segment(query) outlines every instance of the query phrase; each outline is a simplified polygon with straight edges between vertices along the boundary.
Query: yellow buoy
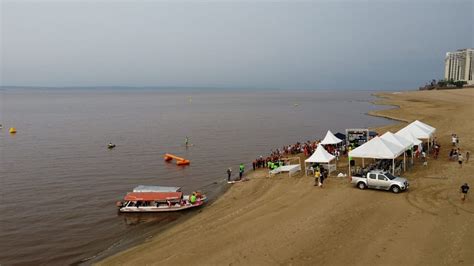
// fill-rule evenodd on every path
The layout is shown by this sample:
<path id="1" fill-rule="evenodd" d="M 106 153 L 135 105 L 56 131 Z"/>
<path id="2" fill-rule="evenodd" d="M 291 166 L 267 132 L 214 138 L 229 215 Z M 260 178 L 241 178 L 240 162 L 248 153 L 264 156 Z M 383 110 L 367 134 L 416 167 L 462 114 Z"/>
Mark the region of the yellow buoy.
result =
<path id="1" fill-rule="evenodd" d="M 16 128 L 10 128 L 9 131 L 9 133 L 13 134 L 17 133 L 17 132 Z"/>

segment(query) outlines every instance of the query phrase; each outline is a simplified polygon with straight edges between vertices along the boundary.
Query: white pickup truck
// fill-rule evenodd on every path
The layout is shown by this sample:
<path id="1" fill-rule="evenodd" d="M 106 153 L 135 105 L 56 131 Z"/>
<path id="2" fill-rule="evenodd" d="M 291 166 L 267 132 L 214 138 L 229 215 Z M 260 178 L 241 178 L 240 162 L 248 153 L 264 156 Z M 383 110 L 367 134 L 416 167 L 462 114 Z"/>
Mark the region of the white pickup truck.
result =
<path id="1" fill-rule="evenodd" d="M 400 177 L 394 176 L 388 172 L 374 170 L 376 171 L 369 171 L 366 176 L 357 176 L 355 175 L 351 176 L 351 183 L 356 185 L 359 189 L 371 188 L 385 190 L 389 190 L 395 193 L 406 190 L 409 186 L 407 179 Z"/>

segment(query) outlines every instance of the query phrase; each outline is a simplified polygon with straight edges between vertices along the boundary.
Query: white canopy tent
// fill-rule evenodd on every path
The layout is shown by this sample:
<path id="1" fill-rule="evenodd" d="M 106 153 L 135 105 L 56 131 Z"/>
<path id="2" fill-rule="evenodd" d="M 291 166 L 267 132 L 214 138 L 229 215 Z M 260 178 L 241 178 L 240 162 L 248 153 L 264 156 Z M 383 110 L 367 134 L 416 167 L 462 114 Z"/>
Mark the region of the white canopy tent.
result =
<path id="1" fill-rule="evenodd" d="M 351 158 L 355 157 L 365 159 L 363 158 L 386 159 L 392 159 L 392 173 L 394 173 L 395 158 L 396 158 L 402 154 L 404 154 L 405 148 L 376 136 L 367 142 L 360 146 L 349 152 L 349 157 Z M 350 168 L 350 163 L 349 166 L 349 173 L 351 173 Z"/>
<path id="2" fill-rule="evenodd" d="M 326 135 L 324 139 L 321 142 L 321 144 L 325 145 L 332 144 L 337 144 L 342 142 L 342 140 L 338 138 L 329 130 L 328 130 Z"/>
<path id="3" fill-rule="evenodd" d="M 425 129 L 433 135 L 436 131 L 436 128 L 433 127 L 429 125 L 418 120 L 416 120 L 410 124 L 414 124 L 424 129 Z"/>
<path id="4" fill-rule="evenodd" d="M 415 137 L 412 133 L 408 131 L 399 132 L 401 131 L 399 131 L 394 134 L 394 135 L 402 137 L 408 140 L 414 145 L 418 145 L 422 143 L 422 141 Z"/>
<path id="5" fill-rule="evenodd" d="M 397 133 L 401 133 L 398 135 L 402 135 L 402 136 L 408 132 L 412 134 L 415 137 L 420 140 L 426 139 L 428 142 L 428 150 L 430 145 L 430 140 L 434 133 L 427 128 L 425 128 L 413 123 L 411 123 L 397 132 Z"/>
<path id="6" fill-rule="evenodd" d="M 396 135 L 390 132 L 385 132 L 381 137 L 382 139 L 400 146 L 404 148 L 404 171 L 406 171 L 406 156 L 405 152 L 413 147 L 413 143 L 405 138 L 401 136 Z M 413 158 L 413 154 L 412 152 L 412 156 Z"/>
<path id="7" fill-rule="evenodd" d="M 391 142 L 398 145 L 402 147 L 406 150 L 410 149 L 414 144 L 409 140 L 401 136 L 397 135 L 394 134 L 390 132 L 385 132 L 380 138 L 387 141 Z"/>
<path id="8" fill-rule="evenodd" d="M 314 163 L 327 164 L 329 173 L 330 173 L 335 170 L 336 170 L 336 164 L 331 164 L 332 161 L 335 161 L 336 157 L 325 150 L 321 143 L 319 143 L 315 151 L 309 158 L 305 160 L 305 168 L 307 168 L 307 163 Z M 304 172 L 307 174 L 307 171 Z"/>
<path id="9" fill-rule="evenodd" d="M 430 133 L 428 129 L 424 128 L 421 127 L 415 124 L 410 124 L 405 127 L 399 130 L 398 132 L 405 132 L 407 131 L 413 134 L 416 138 L 421 139 L 428 139 L 431 137 L 432 133 Z"/>

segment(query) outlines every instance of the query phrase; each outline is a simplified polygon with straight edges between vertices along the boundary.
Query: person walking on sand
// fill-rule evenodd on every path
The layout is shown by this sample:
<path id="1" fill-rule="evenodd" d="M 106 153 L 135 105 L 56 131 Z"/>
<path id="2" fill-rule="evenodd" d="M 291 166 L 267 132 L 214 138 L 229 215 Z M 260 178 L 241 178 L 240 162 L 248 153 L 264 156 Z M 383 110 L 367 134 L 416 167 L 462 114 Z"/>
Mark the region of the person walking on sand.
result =
<path id="1" fill-rule="evenodd" d="M 314 171 L 314 176 L 315 180 L 313 181 L 315 181 L 314 186 L 320 186 L 320 178 L 321 174 L 319 168 L 316 168 L 315 173 Z"/>
<path id="2" fill-rule="evenodd" d="M 466 151 L 466 163 L 468 163 L 470 155 L 470 152 L 468 151 Z"/>
<path id="3" fill-rule="evenodd" d="M 464 159 L 461 153 L 459 153 L 458 158 L 458 162 L 460 166 L 460 168 L 462 168 L 462 164 Z"/>
<path id="4" fill-rule="evenodd" d="M 325 179 L 325 174 L 326 174 L 325 170 L 322 170 L 320 176 L 319 181 L 319 185 L 322 189 L 323 188 L 323 184 Z"/>
<path id="5" fill-rule="evenodd" d="M 469 192 L 469 187 L 467 183 L 465 183 L 461 186 L 460 191 L 461 189 L 461 197 L 462 201 L 466 201 L 465 200 L 467 196 L 468 190 Z"/>
<path id="6" fill-rule="evenodd" d="M 241 163 L 239 167 L 239 180 L 241 180 L 245 169 L 245 167 L 243 163 Z"/>
<path id="7" fill-rule="evenodd" d="M 227 170 L 227 174 L 228 178 L 227 176 L 227 181 L 231 181 L 230 178 L 231 180 L 232 169 L 229 167 Z"/>

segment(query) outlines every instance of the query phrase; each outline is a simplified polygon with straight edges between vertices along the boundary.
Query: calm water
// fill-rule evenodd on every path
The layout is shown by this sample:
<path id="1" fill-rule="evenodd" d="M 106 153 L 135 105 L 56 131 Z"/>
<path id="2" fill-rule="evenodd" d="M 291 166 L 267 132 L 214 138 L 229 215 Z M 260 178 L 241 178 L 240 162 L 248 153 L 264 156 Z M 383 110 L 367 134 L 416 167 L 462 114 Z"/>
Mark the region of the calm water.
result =
<path id="1" fill-rule="evenodd" d="M 222 189 L 226 168 L 230 166 L 236 171 L 239 162 L 249 162 L 259 155 L 267 155 L 271 149 L 287 144 L 323 137 L 328 128 L 336 132 L 351 127 L 367 127 L 388 123 L 384 119 L 365 116 L 366 112 L 377 108 L 366 101 L 372 99 L 369 92 L 324 92 L 246 91 L 242 92 L 210 90 L 204 91 L 191 90 L 176 92 L 160 90 L 78 90 L 35 90 L 8 89 L 1 91 L 0 122 L 4 127 L 0 132 L 0 172 L 1 176 L 0 233 L 0 264 L 28 263 L 33 264 L 69 264 L 91 257 L 117 245 L 122 245 L 130 238 L 161 226 L 186 214 L 178 214 L 134 216 L 118 215 L 114 203 L 135 186 L 141 184 L 182 186 L 185 192 L 201 189 L 212 196 Z M 166 151 L 192 160 L 192 166 L 184 168 L 162 162 Z M 183 144 L 185 136 L 189 136 L 192 147 L 186 149 Z M 106 145 L 110 140 L 118 146 L 113 150 L 107 150 Z M 8 127 L 17 127 L 17 135 L 8 134 Z"/>

